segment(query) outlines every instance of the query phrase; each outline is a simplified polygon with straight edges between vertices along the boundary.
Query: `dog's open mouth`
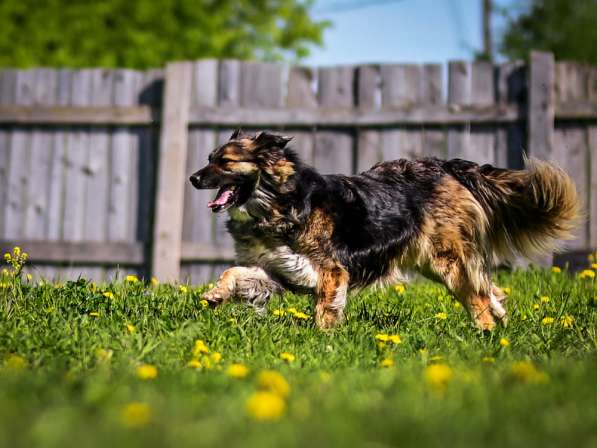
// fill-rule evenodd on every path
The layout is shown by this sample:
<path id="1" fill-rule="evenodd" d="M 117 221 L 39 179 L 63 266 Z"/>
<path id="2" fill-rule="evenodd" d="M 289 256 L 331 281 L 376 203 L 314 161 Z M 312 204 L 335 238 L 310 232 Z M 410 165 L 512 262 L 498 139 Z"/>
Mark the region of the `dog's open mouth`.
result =
<path id="1" fill-rule="evenodd" d="M 218 191 L 214 200 L 209 202 L 208 203 L 208 207 L 215 213 L 220 212 L 229 208 L 235 204 L 238 198 L 238 190 L 236 185 L 226 185 L 221 187 Z"/>

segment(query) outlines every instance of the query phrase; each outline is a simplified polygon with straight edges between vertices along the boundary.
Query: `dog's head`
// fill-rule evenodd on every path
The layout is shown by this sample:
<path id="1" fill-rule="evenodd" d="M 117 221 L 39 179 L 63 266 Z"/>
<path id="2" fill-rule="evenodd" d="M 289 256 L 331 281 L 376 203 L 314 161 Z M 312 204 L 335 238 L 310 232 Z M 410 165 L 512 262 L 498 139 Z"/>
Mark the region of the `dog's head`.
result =
<path id="1" fill-rule="evenodd" d="M 253 195 L 260 184 L 266 183 L 274 188 L 279 192 L 284 192 L 288 189 L 289 179 L 294 173 L 294 163 L 286 157 L 285 146 L 292 138 L 264 132 L 260 132 L 253 136 L 246 135 L 237 129 L 231 136 L 228 142 L 212 151 L 208 158 L 208 165 L 196 172 L 190 177 L 190 181 L 196 189 L 218 189 L 215 199 L 207 204 L 215 213 L 245 204 Z"/>

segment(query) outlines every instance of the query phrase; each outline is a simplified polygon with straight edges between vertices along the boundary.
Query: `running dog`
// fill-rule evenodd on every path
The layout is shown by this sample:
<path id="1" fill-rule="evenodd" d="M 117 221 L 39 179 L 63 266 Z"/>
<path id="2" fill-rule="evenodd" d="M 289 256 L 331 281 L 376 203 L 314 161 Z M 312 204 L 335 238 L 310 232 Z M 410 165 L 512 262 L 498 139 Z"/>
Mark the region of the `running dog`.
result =
<path id="1" fill-rule="evenodd" d="M 394 281 L 407 271 L 416 271 L 429 278 L 443 282 L 467 310 L 479 329 L 490 330 L 499 322 L 505 326 L 507 319 L 503 292 L 491 282 L 491 270 L 496 264 L 519 256 L 530 257 L 555 250 L 558 242 L 570 238 L 578 221 L 580 207 L 574 183 L 565 172 L 549 163 L 533 159 L 527 160 L 525 170 L 502 169 L 458 159 L 446 160 L 431 158 L 382 162 L 357 175 L 321 175 L 313 168 L 304 164 L 287 145 L 291 138 L 264 132 L 249 136 L 237 130 L 224 145 L 217 148 L 209 155 L 208 164 L 190 177 L 191 184 L 198 189 L 218 189 L 215 199 L 207 204 L 214 213 L 229 212 L 228 229 L 234 239 L 238 266 L 225 270 L 213 288 L 203 297 L 214 305 L 236 298 L 262 308 L 271 295 L 287 290 L 313 292 L 316 298 L 315 321 L 320 328 L 330 328 L 342 320 L 348 289 Z"/>

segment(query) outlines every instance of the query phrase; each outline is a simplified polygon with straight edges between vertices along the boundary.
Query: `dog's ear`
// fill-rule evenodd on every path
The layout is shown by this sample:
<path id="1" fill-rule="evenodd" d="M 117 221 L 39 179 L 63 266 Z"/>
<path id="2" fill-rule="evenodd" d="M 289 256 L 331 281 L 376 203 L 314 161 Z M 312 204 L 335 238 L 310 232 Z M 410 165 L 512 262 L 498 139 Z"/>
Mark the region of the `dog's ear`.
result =
<path id="1" fill-rule="evenodd" d="M 229 139 L 230 140 L 236 140 L 244 134 L 241 128 L 236 128 L 238 129 L 235 129 Z"/>
<path id="2" fill-rule="evenodd" d="M 253 146 L 256 148 L 267 148 L 276 147 L 280 149 L 284 148 L 288 142 L 292 140 L 292 137 L 282 136 L 263 131 L 256 134 L 253 140 Z"/>

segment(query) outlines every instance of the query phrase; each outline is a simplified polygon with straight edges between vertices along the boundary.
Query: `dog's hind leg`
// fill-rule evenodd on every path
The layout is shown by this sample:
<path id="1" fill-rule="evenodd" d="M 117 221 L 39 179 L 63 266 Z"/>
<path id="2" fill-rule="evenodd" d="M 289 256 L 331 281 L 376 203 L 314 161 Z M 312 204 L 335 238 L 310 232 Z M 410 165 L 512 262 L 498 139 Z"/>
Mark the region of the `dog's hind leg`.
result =
<path id="1" fill-rule="evenodd" d="M 284 292 L 282 286 L 268 275 L 266 271 L 259 267 L 247 267 L 237 266 L 225 270 L 221 275 L 214 288 L 213 288 L 203 295 L 203 299 L 207 300 L 211 305 L 217 305 L 234 298 L 242 300 L 261 310 L 267 303 L 272 294 Z"/>
<path id="2" fill-rule="evenodd" d="M 478 328 L 482 330 L 492 330 L 496 325 L 496 321 L 505 326 L 507 322 L 506 311 L 502 304 L 503 294 L 491 283 L 489 274 L 482 268 L 483 264 L 480 260 L 477 264 L 474 255 L 466 257 L 466 263 L 461 257 L 455 256 L 451 251 L 435 255 L 431 263 L 432 268 L 463 305 L 468 312 Z"/>
<path id="3" fill-rule="evenodd" d="M 323 329 L 330 328 L 334 326 L 343 319 L 349 281 L 349 276 L 347 271 L 338 265 L 328 269 L 324 269 L 320 271 L 316 294 L 317 302 L 315 310 L 315 319 L 318 326 Z"/>

